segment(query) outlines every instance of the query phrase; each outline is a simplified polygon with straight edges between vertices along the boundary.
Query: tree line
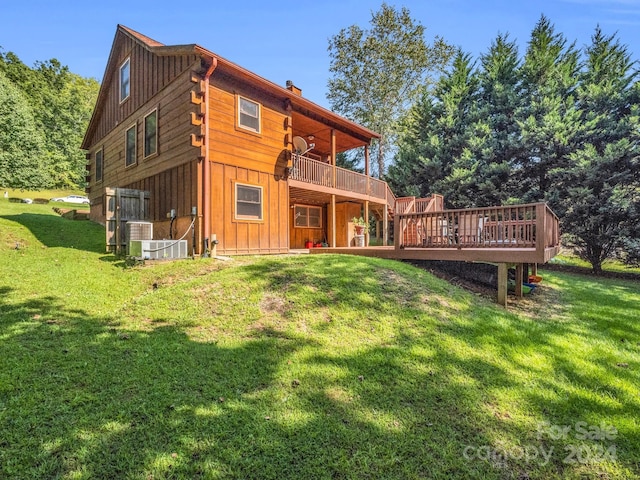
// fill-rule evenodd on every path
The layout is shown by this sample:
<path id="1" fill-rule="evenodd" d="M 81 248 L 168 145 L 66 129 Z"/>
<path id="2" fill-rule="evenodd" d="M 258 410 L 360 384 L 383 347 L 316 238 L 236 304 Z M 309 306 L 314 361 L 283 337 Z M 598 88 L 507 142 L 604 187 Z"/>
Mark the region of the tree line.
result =
<path id="1" fill-rule="evenodd" d="M 388 171 L 378 157 L 380 175 L 384 177 L 398 196 L 425 196 L 434 193 L 443 194 L 450 209 L 547 201 L 560 218 L 564 241 L 599 272 L 605 259 L 616 256 L 633 265 L 640 262 L 640 87 L 636 66 L 626 46 L 615 36 L 596 28 L 589 45 L 580 50 L 566 39 L 544 15 L 532 30 L 524 56 L 508 35 L 499 35 L 477 61 L 458 48 L 449 56 L 449 48 L 438 38 L 424 52 L 431 53 L 432 63 L 421 71 L 422 83 L 411 90 L 414 101 L 383 126 L 383 131 L 394 131 L 393 144 L 384 148 L 393 153 Z M 344 108 L 349 91 L 344 85 L 356 86 L 362 81 L 353 74 L 353 64 L 346 68 L 338 61 L 342 58 L 386 58 L 386 62 L 371 63 L 366 90 L 378 89 L 388 95 L 390 90 L 403 97 L 402 82 L 386 82 L 386 70 L 395 70 L 392 79 L 417 77 L 397 71 L 408 64 L 397 60 L 397 44 L 387 48 L 382 41 L 372 55 L 365 50 L 367 34 L 394 44 L 398 28 L 411 37 L 411 48 L 404 49 L 408 56 L 425 47 L 424 32 L 405 19 L 408 13 L 383 4 L 381 12 L 373 14 L 371 30 L 344 30 L 330 41 L 330 50 L 334 49 L 329 100 L 341 100 L 335 104 L 343 113 L 375 129 L 385 109 L 374 105 L 367 116 L 352 108 Z M 430 84 L 429 78 L 442 71 L 437 80 Z M 351 93 L 360 109 L 364 103 Z M 348 55 L 336 53 L 347 46 Z M 343 39 L 351 34 L 351 44 Z"/>
<path id="2" fill-rule="evenodd" d="M 15 53 L 0 51 L 0 186 L 33 190 L 50 188 L 83 189 L 85 185 L 86 160 L 84 152 L 80 148 L 81 142 L 92 113 L 99 89 L 99 81 L 72 73 L 56 59 L 38 62 L 32 67 L 26 66 Z"/>

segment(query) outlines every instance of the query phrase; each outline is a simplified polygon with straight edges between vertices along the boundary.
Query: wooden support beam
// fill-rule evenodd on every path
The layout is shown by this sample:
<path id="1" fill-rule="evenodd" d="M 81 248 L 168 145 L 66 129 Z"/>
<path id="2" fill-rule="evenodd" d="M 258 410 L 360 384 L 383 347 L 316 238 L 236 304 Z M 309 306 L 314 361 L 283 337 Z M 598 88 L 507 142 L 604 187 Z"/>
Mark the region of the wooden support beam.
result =
<path id="1" fill-rule="evenodd" d="M 370 159 L 369 150 L 369 146 L 365 144 L 364 149 L 364 158 L 365 172 L 365 176 L 369 177 L 369 165 Z"/>
<path id="2" fill-rule="evenodd" d="M 331 129 L 331 135 L 330 139 L 331 143 L 331 153 L 332 175 L 332 187 L 336 187 L 337 172 L 336 159 L 337 154 L 336 147 L 336 133 L 335 129 Z"/>
<path id="3" fill-rule="evenodd" d="M 516 264 L 515 283 L 515 293 L 518 298 L 523 298 L 523 278 L 524 264 L 518 263 Z"/>
<path id="4" fill-rule="evenodd" d="M 365 222 L 368 222 L 369 218 L 369 202 L 370 201 L 366 200 L 364 206 L 364 214 Z M 365 235 L 364 244 L 365 246 L 369 246 L 369 229 L 365 227 Z"/>
<path id="5" fill-rule="evenodd" d="M 203 100 L 202 95 L 194 91 L 191 91 L 191 103 L 197 105 L 199 105 L 203 103 Z"/>
<path id="6" fill-rule="evenodd" d="M 537 263 L 533 263 L 531 269 L 531 275 L 538 275 L 538 265 Z"/>
<path id="7" fill-rule="evenodd" d="M 388 244 L 389 237 L 388 232 L 389 225 L 388 218 L 388 208 L 386 204 L 385 203 L 383 210 L 383 243 L 382 241 L 383 246 L 387 246 Z"/>
<path id="8" fill-rule="evenodd" d="M 332 247 L 336 247 L 336 195 L 332 193 L 331 198 L 331 215 L 332 215 L 331 219 L 332 223 L 331 244 Z"/>
<path id="9" fill-rule="evenodd" d="M 505 307 L 507 306 L 507 298 L 508 276 L 508 264 L 504 263 L 498 263 L 498 277 L 497 281 L 498 285 L 497 303 Z"/>
<path id="10" fill-rule="evenodd" d="M 193 134 L 190 135 L 191 141 L 191 146 L 196 147 L 202 147 L 204 143 L 203 140 L 202 136 Z"/>
<path id="11" fill-rule="evenodd" d="M 191 112 L 191 125 L 198 126 L 202 125 L 203 123 L 203 117 L 202 115 L 195 112 Z"/>

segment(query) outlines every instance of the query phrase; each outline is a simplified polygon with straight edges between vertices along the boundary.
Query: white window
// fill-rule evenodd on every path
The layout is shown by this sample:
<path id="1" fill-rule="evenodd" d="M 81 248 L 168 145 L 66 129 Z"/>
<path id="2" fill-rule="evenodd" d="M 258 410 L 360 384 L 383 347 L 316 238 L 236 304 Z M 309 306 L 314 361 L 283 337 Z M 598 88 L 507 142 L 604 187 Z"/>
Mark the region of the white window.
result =
<path id="1" fill-rule="evenodd" d="M 301 228 L 322 228 L 322 207 L 294 205 L 294 226 Z"/>
<path id="2" fill-rule="evenodd" d="M 235 193 L 236 205 L 235 218 L 242 220 L 263 220 L 263 191 L 262 187 L 235 183 Z"/>
<path id="3" fill-rule="evenodd" d="M 127 99 L 130 95 L 130 58 L 127 58 L 120 68 L 120 103 Z"/>
<path id="4" fill-rule="evenodd" d="M 144 117 L 144 158 L 154 155 L 157 151 L 158 136 L 157 123 L 157 110 L 155 110 Z"/>
<path id="5" fill-rule="evenodd" d="M 258 133 L 260 133 L 260 104 L 239 96 L 238 99 L 238 125 L 242 128 Z"/>
<path id="6" fill-rule="evenodd" d="M 137 125 L 135 124 L 126 130 L 125 139 L 125 166 L 130 166 L 136 164 L 136 139 Z"/>
<path id="7" fill-rule="evenodd" d="M 96 151 L 95 156 L 95 181 L 98 182 L 102 181 L 103 177 L 103 148 L 99 149 L 101 150 Z"/>

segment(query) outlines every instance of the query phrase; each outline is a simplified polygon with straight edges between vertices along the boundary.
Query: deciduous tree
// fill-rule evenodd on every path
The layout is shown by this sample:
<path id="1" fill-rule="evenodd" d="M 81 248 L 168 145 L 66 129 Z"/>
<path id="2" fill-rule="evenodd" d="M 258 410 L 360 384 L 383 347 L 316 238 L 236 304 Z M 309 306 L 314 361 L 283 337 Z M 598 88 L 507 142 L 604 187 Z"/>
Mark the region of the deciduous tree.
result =
<path id="1" fill-rule="evenodd" d="M 444 68 L 454 51 L 443 39 L 436 37 L 430 45 L 425 41 L 425 28 L 418 22 L 412 19 L 409 10 L 404 7 L 400 10 L 383 3 L 379 11 L 372 14 L 369 30 L 355 25 L 343 29 L 329 40 L 329 49 L 331 78 L 328 83 L 328 98 L 334 110 L 380 133 L 382 137 L 376 144 L 371 156 L 379 177 L 384 177 L 387 158 L 391 157 L 394 147 L 398 120 L 413 103 L 429 79 L 429 75 Z"/>

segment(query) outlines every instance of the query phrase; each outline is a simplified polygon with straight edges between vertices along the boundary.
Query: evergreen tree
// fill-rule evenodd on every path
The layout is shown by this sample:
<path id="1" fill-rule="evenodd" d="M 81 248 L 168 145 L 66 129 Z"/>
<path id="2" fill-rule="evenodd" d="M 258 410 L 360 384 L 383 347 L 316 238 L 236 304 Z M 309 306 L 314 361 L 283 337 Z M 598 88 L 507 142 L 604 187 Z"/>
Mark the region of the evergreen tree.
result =
<path id="1" fill-rule="evenodd" d="M 567 42 L 563 35 L 555 32 L 555 28 L 546 17 L 542 16 L 532 32 L 522 68 L 523 108 L 520 121 L 524 152 L 519 162 L 514 165 L 515 171 L 512 173 L 520 178 L 520 200 L 526 202 L 548 200 L 554 208 L 558 206 L 555 189 L 553 185 L 555 172 L 560 171 L 567 166 L 568 156 L 575 148 L 574 139 L 579 126 L 579 113 L 575 105 L 575 90 L 577 86 L 579 67 L 579 54 L 572 44 L 567 47 Z"/>
<path id="2" fill-rule="evenodd" d="M 478 198 L 473 204 L 483 206 L 513 203 L 518 191 L 519 180 L 511 175 L 512 168 L 517 165 L 524 152 L 520 127 L 518 123 L 519 116 L 523 109 L 522 98 L 522 84 L 520 76 L 520 61 L 516 44 L 508 39 L 508 35 L 499 35 L 492 43 L 488 53 L 481 56 L 481 68 L 479 75 L 478 121 L 482 123 L 482 130 L 488 132 L 484 137 L 484 141 L 480 148 L 479 155 L 480 167 L 477 172 Z"/>
<path id="3" fill-rule="evenodd" d="M 640 128 L 638 95 L 633 83 L 637 73 L 633 69 L 633 63 L 626 47 L 622 45 L 614 35 L 606 36 L 598 27 L 586 52 L 586 64 L 577 93 L 577 97 L 581 123 L 576 150 L 569 155 L 570 163 L 558 176 L 562 178 L 562 186 L 558 193 L 562 200 L 562 207 L 559 212 L 563 220 L 562 225 L 577 253 L 591 264 L 595 272 L 600 272 L 603 261 L 613 255 L 617 249 L 626 247 L 631 252 L 637 239 L 637 226 L 640 221 L 640 215 L 637 209 L 639 185 L 638 173 L 640 169 L 639 154 Z"/>

